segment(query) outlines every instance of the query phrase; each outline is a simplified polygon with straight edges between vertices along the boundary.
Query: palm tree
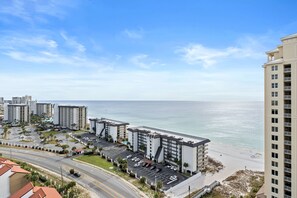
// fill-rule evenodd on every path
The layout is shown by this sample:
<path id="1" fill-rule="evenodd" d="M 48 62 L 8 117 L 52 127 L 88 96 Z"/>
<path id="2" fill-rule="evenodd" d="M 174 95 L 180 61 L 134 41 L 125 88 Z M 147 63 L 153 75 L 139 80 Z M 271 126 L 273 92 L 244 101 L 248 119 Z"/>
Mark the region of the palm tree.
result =
<path id="1" fill-rule="evenodd" d="M 183 165 L 185 168 L 186 169 L 189 165 L 189 164 L 185 162 Z"/>

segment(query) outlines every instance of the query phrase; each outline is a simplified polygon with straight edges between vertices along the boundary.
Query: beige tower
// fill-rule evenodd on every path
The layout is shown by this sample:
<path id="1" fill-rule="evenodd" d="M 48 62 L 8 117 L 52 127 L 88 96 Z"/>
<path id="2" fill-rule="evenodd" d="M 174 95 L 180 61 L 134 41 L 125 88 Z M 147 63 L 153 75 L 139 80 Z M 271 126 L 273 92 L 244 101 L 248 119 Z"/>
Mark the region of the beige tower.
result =
<path id="1" fill-rule="evenodd" d="M 293 34 L 281 39 L 282 43 L 277 48 L 266 53 L 268 57 L 267 63 L 264 65 L 265 79 L 265 183 L 264 185 L 266 198 L 297 198 L 297 179 L 296 175 L 297 171 L 297 34 Z"/>

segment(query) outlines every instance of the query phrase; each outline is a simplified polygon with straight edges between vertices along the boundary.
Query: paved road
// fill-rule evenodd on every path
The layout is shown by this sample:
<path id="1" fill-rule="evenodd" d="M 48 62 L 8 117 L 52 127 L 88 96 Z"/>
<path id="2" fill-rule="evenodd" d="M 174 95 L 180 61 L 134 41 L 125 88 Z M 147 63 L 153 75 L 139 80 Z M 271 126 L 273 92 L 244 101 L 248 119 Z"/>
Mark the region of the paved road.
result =
<path id="1" fill-rule="evenodd" d="M 0 152 L 6 156 L 6 157 L 10 157 L 10 153 L 12 155 L 12 158 L 17 159 L 34 164 L 54 172 L 60 174 L 60 168 L 62 165 L 63 175 L 70 178 L 83 186 L 89 190 L 93 192 L 94 197 L 111 198 L 127 198 L 125 197 L 133 198 L 142 197 L 137 190 L 133 188 L 128 184 L 124 182 L 118 178 L 112 175 L 91 166 L 86 165 L 72 160 L 68 158 L 64 158 L 60 156 L 50 153 L 41 152 L 30 150 L 22 150 L 11 148 L 11 153 L 10 148 L 6 148 L 0 147 Z M 72 167 L 83 175 L 79 178 L 74 178 L 70 176 L 69 171 Z"/>

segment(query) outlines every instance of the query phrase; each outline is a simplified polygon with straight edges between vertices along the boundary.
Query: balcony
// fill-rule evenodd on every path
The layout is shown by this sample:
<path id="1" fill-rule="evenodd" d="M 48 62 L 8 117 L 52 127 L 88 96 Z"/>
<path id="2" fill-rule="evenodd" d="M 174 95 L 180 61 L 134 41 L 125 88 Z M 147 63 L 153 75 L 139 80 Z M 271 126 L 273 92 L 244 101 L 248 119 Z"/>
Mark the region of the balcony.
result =
<path id="1" fill-rule="evenodd" d="M 284 132 L 285 136 L 291 137 L 291 132 L 287 131 Z"/>
<path id="2" fill-rule="evenodd" d="M 290 177 L 286 177 L 285 175 L 284 180 L 284 181 L 289 182 L 291 182 L 291 178 Z"/>
<path id="3" fill-rule="evenodd" d="M 291 113 L 284 113 L 284 117 L 287 118 L 291 118 Z"/>
<path id="4" fill-rule="evenodd" d="M 284 99 L 289 100 L 291 100 L 291 95 L 284 95 Z"/>
<path id="5" fill-rule="evenodd" d="M 286 162 L 284 163 L 291 164 L 291 159 L 286 159 L 286 157 L 284 161 Z"/>
<path id="6" fill-rule="evenodd" d="M 284 189 L 288 191 L 291 191 L 291 187 L 287 186 L 284 186 Z"/>
<path id="7" fill-rule="evenodd" d="M 284 152 L 286 154 L 291 155 L 291 150 L 289 150 L 285 149 Z"/>
<path id="8" fill-rule="evenodd" d="M 284 195 L 284 198 L 293 198 L 289 195 Z"/>
<path id="9" fill-rule="evenodd" d="M 284 104 L 284 108 L 287 109 L 291 109 L 291 104 Z"/>
<path id="10" fill-rule="evenodd" d="M 290 146 L 291 145 L 291 141 L 289 141 L 285 140 L 284 143 L 286 145 Z"/>
<path id="11" fill-rule="evenodd" d="M 285 172 L 290 173 L 291 173 L 291 168 L 285 168 L 287 167 L 284 168 Z"/>
<path id="12" fill-rule="evenodd" d="M 284 86 L 284 90 L 287 91 L 291 91 L 291 86 Z"/>
<path id="13" fill-rule="evenodd" d="M 284 82 L 290 82 L 291 81 L 291 77 L 284 77 Z"/>
<path id="14" fill-rule="evenodd" d="M 289 122 L 285 122 L 284 125 L 286 127 L 291 127 L 291 123 Z"/>
<path id="15" fill-rule="evenodd" d="M 285 68 L 284 71 L 284 73 L 288 73 L 291 72 L 291 68 Z"/>

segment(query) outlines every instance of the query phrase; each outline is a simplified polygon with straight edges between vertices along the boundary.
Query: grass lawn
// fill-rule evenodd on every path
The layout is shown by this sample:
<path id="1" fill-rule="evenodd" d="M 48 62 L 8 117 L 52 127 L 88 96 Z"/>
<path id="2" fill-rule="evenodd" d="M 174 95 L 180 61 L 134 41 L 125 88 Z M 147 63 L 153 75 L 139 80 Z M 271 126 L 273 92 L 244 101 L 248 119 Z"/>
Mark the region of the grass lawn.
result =
<path id="1" fill-rule="evenodd" d="M 114 168 L 112 164 L 113 163 L 107 162 L 104 158 L 103 160 L 100 156 L 88 155 L 83 155 L 76 158 L 76 159 L 93 165 L 100 167 L 109 171 L 113 170 L 109 167 L 111 167 Z M 113 172 L 115 171 L 111 171 Z"/>
<path id="2" fill-rule="evenodd" d="M 52 134 L 54 136 L 60 132 L 54 131 L 49 131 L 47 132 L 42 132 L 42 134 L 44 137 L 48 137 Z"/>

